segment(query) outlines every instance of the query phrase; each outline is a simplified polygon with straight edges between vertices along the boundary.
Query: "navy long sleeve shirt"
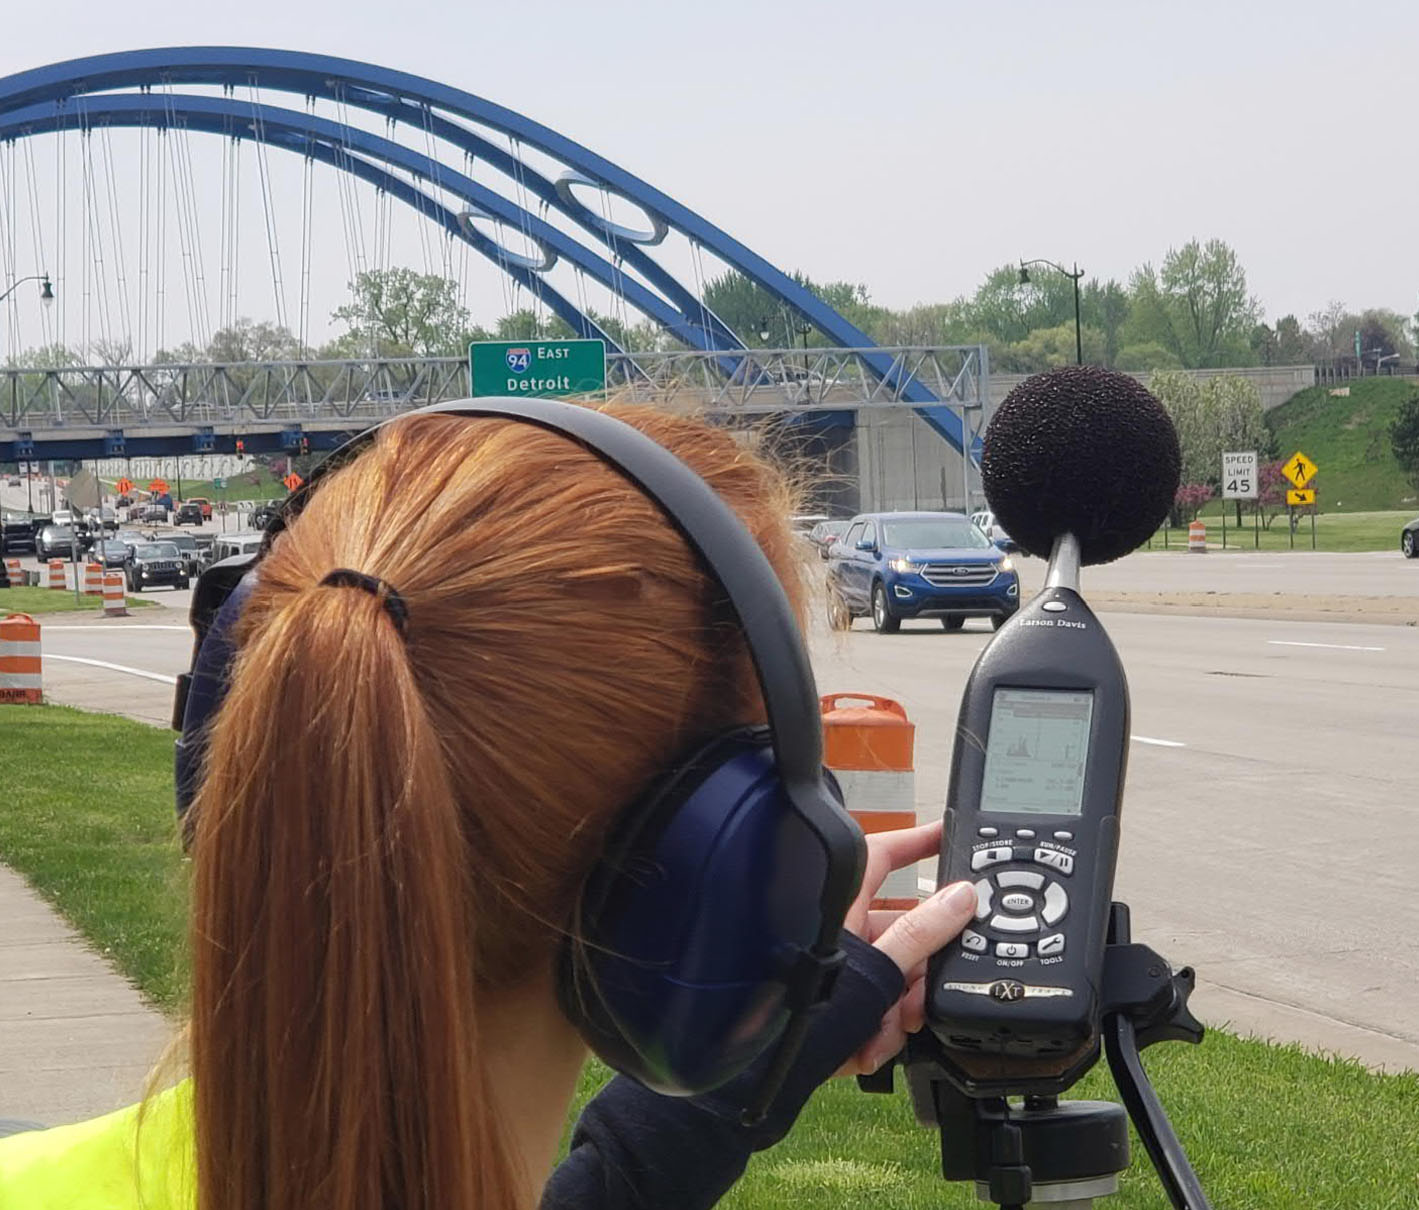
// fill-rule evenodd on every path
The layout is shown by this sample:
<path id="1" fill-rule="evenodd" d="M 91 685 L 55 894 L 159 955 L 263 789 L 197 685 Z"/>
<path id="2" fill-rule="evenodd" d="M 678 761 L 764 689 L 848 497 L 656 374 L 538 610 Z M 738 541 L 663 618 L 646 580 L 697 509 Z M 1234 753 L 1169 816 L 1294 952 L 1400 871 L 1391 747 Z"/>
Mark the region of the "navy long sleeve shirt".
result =
<path id="1" fill-rule="evenodd" d="M 759 1064 L 716 1091 L 691 1098 L 663 1097 L 622 1076 L 615 1077 L 585 1108 L 576 1126 L 567 1158 L 555 1169 L 544 1191 L 540 1210 L 698 1210 L 715 1205 L 742 1173 L 751 1155 L 776 1143 L 786 1135 L 814 1090 L 835 1073 L 880 1027 L 883 1016 L 902 994 L 904 978 L 890 957 L 846 932 L 841 939 L 847 960 L 828 1002 L 818 1008 L 803 1045 L 765 1120 L 750 1128 L 741 1124 L 738 1116 L 758 1083 Z"/>

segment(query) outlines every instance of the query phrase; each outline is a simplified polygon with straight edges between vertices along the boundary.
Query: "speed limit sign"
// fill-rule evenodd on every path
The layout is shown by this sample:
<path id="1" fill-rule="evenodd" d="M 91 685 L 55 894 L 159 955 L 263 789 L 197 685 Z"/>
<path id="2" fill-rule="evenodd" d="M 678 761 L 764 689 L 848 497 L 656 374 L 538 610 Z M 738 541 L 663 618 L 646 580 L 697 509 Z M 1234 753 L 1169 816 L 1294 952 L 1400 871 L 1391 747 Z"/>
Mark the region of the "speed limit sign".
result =
<path id="1" fill-rule="evenodd" d="M 1240 452 L 1223 452 L 1222 457 L 1222 498 L 1227 499 L 1258 499 L 1257 451 Z"/>

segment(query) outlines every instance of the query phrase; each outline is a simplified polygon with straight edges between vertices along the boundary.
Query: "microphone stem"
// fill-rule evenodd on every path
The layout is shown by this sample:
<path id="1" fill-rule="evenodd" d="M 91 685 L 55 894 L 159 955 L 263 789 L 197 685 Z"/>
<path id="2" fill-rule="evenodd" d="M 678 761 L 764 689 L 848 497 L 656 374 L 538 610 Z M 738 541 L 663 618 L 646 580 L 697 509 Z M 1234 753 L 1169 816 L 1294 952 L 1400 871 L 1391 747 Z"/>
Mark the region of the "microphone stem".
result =
<path id="1" fill-rule="evenodd" d="M 1055 538 L 1045 581 L 1045 589 L 1064 588 L 1078 593 L 1080 589 L 1081 552 L 1078 539 L 1071 533 L 1066 532 Z"/>

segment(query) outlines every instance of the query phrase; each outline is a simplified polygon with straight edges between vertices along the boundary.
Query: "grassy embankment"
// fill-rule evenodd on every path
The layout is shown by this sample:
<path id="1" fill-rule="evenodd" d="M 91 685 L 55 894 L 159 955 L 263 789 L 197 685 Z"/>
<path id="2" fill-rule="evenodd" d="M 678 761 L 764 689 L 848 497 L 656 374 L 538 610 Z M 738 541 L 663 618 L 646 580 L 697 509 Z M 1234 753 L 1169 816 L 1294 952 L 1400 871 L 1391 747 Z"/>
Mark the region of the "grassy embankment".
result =
<path id="1" fill-rule="evenodd" d="M 1266 415 L 1277 458 L 1303 451 L 1319 468 L 1315 483 L 1320 511 L 1316 519 L 1316 549 L 1341 552 L 1398 549 L 1400 528 L 1419 514 L 1419 493 L 1406 479 L 1390 449 L 1389 428 L 1401 403 L 1419 389 L 1413 382 L 1389 378 L 1371 378 L 1351 381 L 1348 396 L 1332 396 L 1328 387 L 1314 387 L 1301 391 Z M 1284 511 L 1260 534 L 1259 549 L 1284 551 L 1292 548 Z M 1244 534 L 1235 532 L 1235 508 L 1227 512 L 1228 548 L 1255 549 L 1252 516 L 1243 513 Z M 1204 508 L 1199 518 L 1207 525 L 1209 544 L 1220 544 L 1223 502 L 1217 499 Z M 1311 550 L 1310 516 L 1298 520 L 1294 549 Z M 1186 527 L 1167 532 L 1167 548 L 1186 548 Z M 1153 541 L 1153 550 L 1164 545 L 1162 530 Z"/>
<path id="2" fill-rule="evenodd" d="M 102 601 L 101 597 L 83 596 L 76 600 L 73 589 L 59 590 L 27 586 L 0 590 L 0 613 L 25 613 L 34 615 L 63 612 L 92 612 L 97 614 L 102 612 Z M 127 596 L 125 600 L 129 608 L 153 606 L 154 602 L 140 597 Z"/>
<path id="3" fill-rule="evenodd" d="M 177 1018 L 185 997 L 185 871 L 172 819 L 171 736 L 130 721 L 63 708 L 0 706 L 0 784 L 7 788 L 7 806 L 0 814 L 0 859 L 21 872 L 164 1011 Z M 1149 1071 L 1215 1204 L 1237 1210 L 1296 1210 L 1302 1206 L 1389 1210 L 1419 1205 L 1419 1075 L 1377 1076 L 1349 1062 L 1330 1060 L 1212 1030 L 1200 1048 L 1168 1043 L 1148 1052 Z M 940 1182 L 937 1135 L 914 1124 L 907 1097 L 862 1095 L 851 1081 L 835 1080 L 817 1093 L 786 1141 L 754 1159 L 745 1177 L 722 1203 L 733 1210 L 858 1210 L 868 1205 L 894 1210 L 934 1210 L 977 1206 L 972 1190 Z M 1117 1210 L 1151 1210 L 1166 1204 L 1136 1140 L 1133 1167 L 1124 1177 Z M 52 777 L 57 753 L 124 753 L 121 761 L 70 764 L 63 780 Z M 1080 1097 L 1115 1098 L 1102 1065 L 1073 1091 Z M 609 1077 L 605 1067 L 592 1063 L 583 1078 L 577 1103 L 585 1101 Z"/>

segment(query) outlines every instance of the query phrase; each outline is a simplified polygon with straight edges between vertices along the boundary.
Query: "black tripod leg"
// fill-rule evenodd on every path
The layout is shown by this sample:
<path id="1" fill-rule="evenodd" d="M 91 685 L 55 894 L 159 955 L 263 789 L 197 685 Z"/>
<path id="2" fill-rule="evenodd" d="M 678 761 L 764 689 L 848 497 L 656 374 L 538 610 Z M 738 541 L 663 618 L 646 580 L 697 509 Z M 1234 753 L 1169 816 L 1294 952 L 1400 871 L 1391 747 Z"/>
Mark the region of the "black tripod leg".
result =
<path id="1" fill-rule="evenodd" d="M 1103 1027 L 1106 1055 L 1117 1087 L 1174 1210 L 1213 1210 L 1142 1066 L 1133 1023 L 1123 1013 L 1112 1013 L 1105 1018 Z"/>

